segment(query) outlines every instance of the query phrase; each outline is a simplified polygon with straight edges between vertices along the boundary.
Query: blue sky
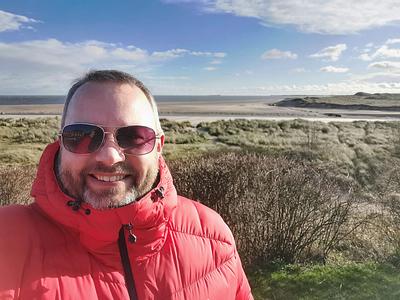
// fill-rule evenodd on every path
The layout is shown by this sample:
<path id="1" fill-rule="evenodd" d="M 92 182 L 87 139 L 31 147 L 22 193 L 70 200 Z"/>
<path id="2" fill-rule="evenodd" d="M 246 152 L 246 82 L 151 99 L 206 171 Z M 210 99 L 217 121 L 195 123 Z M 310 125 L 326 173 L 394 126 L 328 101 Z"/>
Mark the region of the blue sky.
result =
<path id="1" fill-rule="evenodd" d="M 400 92 L 400 6 L 397 0 L 329 0 L 151 0 L 87 1 L 31 0 L 1 0 L 0 8 L 0 94 L 65 94 L 72 81 L 90 69 L 112 68 L 126 71 L 136 76 L 149 86 L 154 94 L 189 95 L 225 94 L 231 95 L 312 94 L 351 94 L 359 91 L 370 92 Z"/>

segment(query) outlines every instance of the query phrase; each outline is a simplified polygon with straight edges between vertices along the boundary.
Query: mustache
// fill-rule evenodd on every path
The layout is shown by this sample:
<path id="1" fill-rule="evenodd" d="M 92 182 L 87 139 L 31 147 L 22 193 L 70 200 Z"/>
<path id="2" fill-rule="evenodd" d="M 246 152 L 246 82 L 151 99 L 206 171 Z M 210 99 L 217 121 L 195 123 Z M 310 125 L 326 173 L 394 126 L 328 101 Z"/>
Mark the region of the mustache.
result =
<path id="1" fill-rule="evenodd" d="M 93 173 L 97 172 L 112 173 L 121 173 L 134 174 L 135 172 L 133 169 L 122 162 L 121 162 L 112 166 L 108 166 L 101 164 L 97 164 L 94 166 L 89 169 L 91 170 L 86 170 L 85 174 L 86 173 Z"/>

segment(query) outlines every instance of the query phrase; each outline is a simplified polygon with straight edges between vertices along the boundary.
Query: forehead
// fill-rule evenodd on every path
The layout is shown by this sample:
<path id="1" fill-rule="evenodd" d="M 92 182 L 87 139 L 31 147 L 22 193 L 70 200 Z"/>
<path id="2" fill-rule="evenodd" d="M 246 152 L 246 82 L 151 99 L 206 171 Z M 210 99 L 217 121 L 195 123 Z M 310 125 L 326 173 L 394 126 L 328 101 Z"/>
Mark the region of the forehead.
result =
<path id="1" fill-rule="evenodd" d="M 113 83 L 107 82 L 103 83 L 93 82 L 88 82 L 78 88 L 74 95 L 71 99 L 65 121 L 65 125 L 80 122 L 97 124 L 111 127 L 135 124 L 144 125 L 155 129 L 155 121 L 151 105 L 143 92 L 138 87 L 128 84 Z"/>

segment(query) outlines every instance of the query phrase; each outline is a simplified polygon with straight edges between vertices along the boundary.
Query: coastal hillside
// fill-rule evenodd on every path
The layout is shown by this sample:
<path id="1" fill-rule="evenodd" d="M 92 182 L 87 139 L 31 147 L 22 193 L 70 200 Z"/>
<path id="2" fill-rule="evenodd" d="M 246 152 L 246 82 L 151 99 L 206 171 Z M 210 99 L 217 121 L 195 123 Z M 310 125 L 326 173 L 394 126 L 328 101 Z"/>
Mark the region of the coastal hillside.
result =
<path id="1" fill-rule="evenodd" d="M 287 98 L 281 101 L 272 104 L 273 106 L 286 107 L 315 108 L 320 109 L 341 109 L 364 110 L 396 111 L 400 111 L 400 94 L 380 93 L 369 94 L 371 93 L 358 92 L 357 94 L 351 95 L 321 96 L 315 97 L 308 96 L 304 97 Z"/>

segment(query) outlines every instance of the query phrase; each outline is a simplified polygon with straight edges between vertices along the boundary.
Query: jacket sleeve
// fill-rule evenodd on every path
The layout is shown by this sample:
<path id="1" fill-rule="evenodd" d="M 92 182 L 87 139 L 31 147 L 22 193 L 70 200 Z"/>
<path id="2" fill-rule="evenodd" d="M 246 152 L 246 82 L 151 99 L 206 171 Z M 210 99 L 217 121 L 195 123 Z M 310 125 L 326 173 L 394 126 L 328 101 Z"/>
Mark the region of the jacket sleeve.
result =
<path id="1" fill-rule="evenodd" d="M 242 266 L 240 258 L 237 252 L 236 253 L 236 254 L 238 258 L 237 271 L 238 277 L 238 281 L 236 295 L 236 300 L 252 300 L 254 299 L 251 293 L 251 289 L 245 273 Z"/>

